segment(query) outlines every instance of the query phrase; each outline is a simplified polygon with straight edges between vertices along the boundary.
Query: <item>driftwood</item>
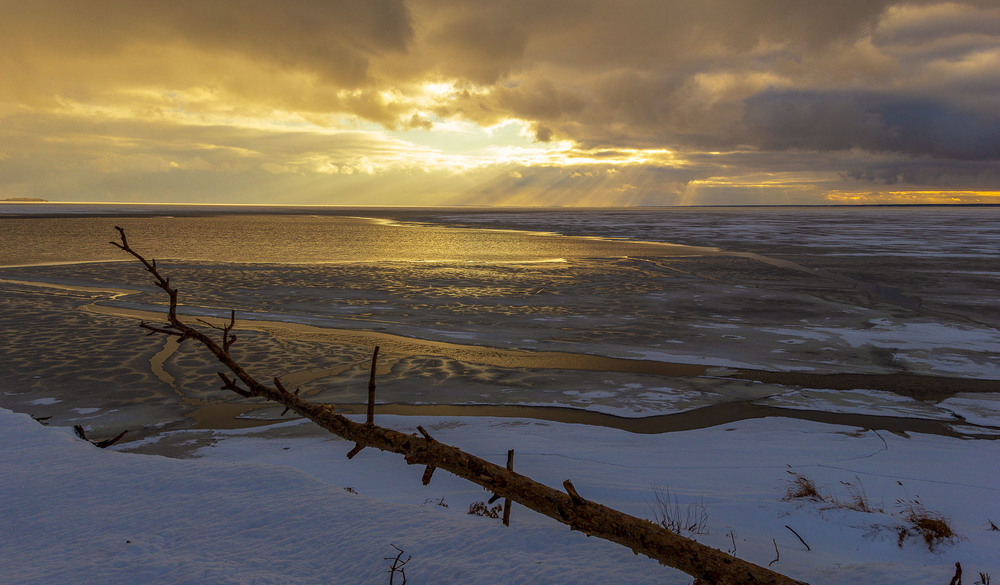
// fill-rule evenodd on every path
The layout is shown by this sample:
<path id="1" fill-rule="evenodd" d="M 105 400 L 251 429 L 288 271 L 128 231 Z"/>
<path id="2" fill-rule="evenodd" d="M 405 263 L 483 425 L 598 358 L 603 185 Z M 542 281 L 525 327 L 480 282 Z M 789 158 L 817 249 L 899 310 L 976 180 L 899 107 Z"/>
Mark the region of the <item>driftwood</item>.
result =
<path id="1" fill-rule="evenodd" d="M 801 584 L 801 582 L 681 536 L 649 521 L 629 515 L 588 500 L 580 495 L 569 480 L 564 482 L 565 492 L 544 485 L 513 471 L 512 452 L 506 466 L 497 465 L 434 439 L 421 428 L 421 436 L 378 426 L 372 420 L 375 363 L 378 355 L 373 356 L 368 415 L 366 423 L 357 423 L 336 412 L 333 406 L 306 401 L 284 387 L 277 377 L 268 385 L 251 376 L 244 367 L 232 358 L 229 350 L 235 338 L 231 333 L 236 318 L 233 313 L 227 327 L 213 327 L 222 331 L 222 345 L 201 331 L 184 323 L 177 314 L 178 290 L 158 271 L 155 260 L 148 260 L 130 247 L 123 228 L 117 227 L 121 241 L 110 243 L 136 258 L 154 278 L 154 283 L 167 294 L 169 301 L 166 325 L 153 325 L 144 322 L 139 325 L 150 332 L 177 337 L 178 342 L 193 339 L 206 347 L 235 377 L 219 372 L 225 389 L 245 397 L 260 397 L 282 405 L 329 431 L 355 444 L 348 457 L 352 457 L 367 447 L 403 455 L 406 463 L 425 466 L 424 483 L 429 482 L 434 469 L 439 468 L 479 485 L 494 494 L 552 518 L 586 534 L 614 542 L 695 577 L 697 582 L 721 585 L 770 584 Z"/>

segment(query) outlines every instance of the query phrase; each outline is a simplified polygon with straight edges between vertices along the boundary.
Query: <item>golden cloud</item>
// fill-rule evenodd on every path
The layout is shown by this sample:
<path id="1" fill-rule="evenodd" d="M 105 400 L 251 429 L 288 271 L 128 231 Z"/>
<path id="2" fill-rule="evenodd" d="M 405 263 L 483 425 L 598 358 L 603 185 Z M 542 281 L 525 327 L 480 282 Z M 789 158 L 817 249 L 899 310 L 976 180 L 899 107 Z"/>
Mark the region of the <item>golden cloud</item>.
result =
<path id="1" fill-rule="evenodd" d="M 498 0 L 494 2 L 299 0 L 281 3 L 253 0 L 115 2 L 110 0 L 0 1 L 0 176 L 19 193 L 67 187 L 44 174 L 55 168 L 76 176 L 79 187 L 112 197 L 130 174 L 128 192 L 140 192 L 142 179 L 152 174 L 187 176 L 176 184 L 218 194 L 217 182 L 241 172 L 269 182 L 311 176 L 310 193 L 334 192 L 319 180 L 339 185 L 381 175 L 396 190 L 408 175 L 446 193 L 493 184 L 496 194 L 517 188 L 535 189 L 516 201 L 537 196 L 539 184 L 562 185 L 588 177 L 614 201 L 617 193 L 648 193 L 634 201 L 667 201 L 696 192 L 730 193 L 759 187 L 800 201 L 823 201 L 826 193 L 851 193 L 851 184 L 883 181 L 887 166 L 921 165 L 925 172 L 896 172 L 917 191 L 981 188 L 1000 176 L 1000 114 L 995 107 L 995 86 L 1000 80 L 1000 10 L 987 0 L 953 2 L 713 0 L 698 3 L 653 1 L 540 3 L 529 0 Z M 783 179 L 768 183 L 767 172 Z"/>

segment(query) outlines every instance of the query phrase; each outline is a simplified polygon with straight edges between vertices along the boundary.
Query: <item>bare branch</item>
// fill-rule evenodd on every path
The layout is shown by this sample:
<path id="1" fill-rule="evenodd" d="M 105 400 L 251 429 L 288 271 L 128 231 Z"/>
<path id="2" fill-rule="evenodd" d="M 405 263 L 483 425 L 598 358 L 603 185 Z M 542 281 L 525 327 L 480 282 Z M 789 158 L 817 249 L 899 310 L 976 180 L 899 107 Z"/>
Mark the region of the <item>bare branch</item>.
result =
<path id="1" fill-rule="evenodd" d="M 148 330 L 152 334 L 156 333 L 173 336 L 182 337 L 186 335 L 182 332 L 177 330 L 170 325 L 160 327 L 141 322 L 138 327 Z"/>
<path id="2" fill-rule="evenodd" d="M 252 393 L 239 387 L 234 379 L 230 379 L 226 374 L 222 372 L 217 373 L 224 383 L 223 390 L 229 390 L 248 398 L 253 396 Z"/>
<path id="3" fill-rule="evenodd" d="M 168 319 L 172 324 L 176 324 L 177 290 L 170 287 L 169 279 L 164 278 L 157 269 L 155 259 L 151 262 L 147 260 L 129 246 L 124 228 L 115 225 L 115 229 L 119 232 L 121 244 L 112 241 L 111 244 L 133 256 L 141 262 L 145 268 L 154 278 L 154 284 L 166 292 L 170 301 Z"/>
<path id="4" fill-rule="evenodd" d="M 222 347 L 224 352 L 228 353 L 231 346 L 236 340 L 236 336 L 230 334 L 235 325 L 235 310 L 231 310 L 231 315 L 229 323 L 223 326 L 216 325 L 210 322 L 200 318 L 196 320 L 206 326 L 223 332 L 223 343 Z"/>

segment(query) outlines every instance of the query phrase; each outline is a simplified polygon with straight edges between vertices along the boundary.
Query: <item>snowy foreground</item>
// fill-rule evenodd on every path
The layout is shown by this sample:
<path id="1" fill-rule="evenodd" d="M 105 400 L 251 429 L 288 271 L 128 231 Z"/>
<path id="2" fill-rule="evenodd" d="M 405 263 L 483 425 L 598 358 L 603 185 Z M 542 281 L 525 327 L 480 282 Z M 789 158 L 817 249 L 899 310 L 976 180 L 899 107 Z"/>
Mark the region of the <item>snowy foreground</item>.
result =
<path id="1" fill-rule="evenodd" d="M 44 427 L 27 416 L 0 409 L 0 505 L 3 583 L 197 584 L 220 583 L 388 583 L 393 545 L 405 551 L 407 583 L 691 583 L 691 578 L 620 547 L 582 535 L 515 505 L 510 529 L 495 520 L 465 514 L 469 502 L 489 495 L 439 470 L 429 488 L 419 485 L 421 470 L 404 465 L 400 457 L 367 450 L 350 462 L 343 456 L 351 445 L 313 432 L 302 420 L 243 430 L 203 432 L 193 460 L 100 450 L 75 437 L 69 428 Z M 915 435 L 907 437 L 786 419 L 750 420 L 714 428 L 659 435 L 636 435 L 617 430 L 531 421 L 384 416 L 380 423 L 409 431 L 421 423 L 439 439 L 499 462 L 514 447 L 517 469 L 553 486 L 570 477 L 583 496 L 647 518 L 652 485 L 668 488 L 685 513 L 695 503 L 707 513 L 707 532 L 697 539 L 765 566 L 781 553 L 771 568 L 811 583 L 948 584 L 956 561 L 963 563 L 966 584 L 977 582 L 981 571 L 1000 579 L 1000 531 L 990 530 L 990 520 L 1000 523 L 1000 478 L 994 441 Z M 930 550 L 914 537 L 897 546 L 902 509 L 896 500 L 908 498 L 948 517 L 959 538 Z M 791 469 L 814 480 L 827 499 L 849 500 L 858 488 L 880 512 L 862 513 L 820 503 L 784 501 Z M 810 547 L 809 551 L 786 526 L 793 528 Z"/>

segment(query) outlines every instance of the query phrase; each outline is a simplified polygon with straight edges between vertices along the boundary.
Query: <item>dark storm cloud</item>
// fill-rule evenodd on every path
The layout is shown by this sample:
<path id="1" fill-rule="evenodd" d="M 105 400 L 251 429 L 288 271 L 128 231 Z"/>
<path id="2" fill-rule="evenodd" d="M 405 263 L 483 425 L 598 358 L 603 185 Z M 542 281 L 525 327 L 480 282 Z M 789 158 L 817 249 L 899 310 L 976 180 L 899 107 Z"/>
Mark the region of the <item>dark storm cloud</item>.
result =
<path id="1" fill-rule="evenodd" d="M 708 2 L 544 3 L 498 2 L 482 13 L 467 6 L 439 16 L 447 25 L 428 19 L 430 30 L 470 32 L 452 37 L 454 52 L 443 59 L 442 69 L 455 68 L 465 55 L 479 63 L 480 80 L 498 78 L 494 92 L 472 95 L 444 110 L 488 123 L 509 115 L 535 121 L 555 138 L 571 138 L 591 148 L 604 145 L 683 148 L 840 149 L 861 148 L 912 155 L 964 159 L 997 158 L 998 135 L 995 102 L 1000 83 L 1000 11 L 991 2 L 802 2 L 713 0 Z M 482 29 L 510 31 L 509 45 L 498 44 L 492 36 L 471 33 Z"/>
<path id="2" fill-rule="evenodd" d="M 745 120 L 750 139 L 764 149 L 779 150 L 791 149 L 836 150 L 861 149 L 877 152 L 890 152 L 962 160 L 984 160 L 1000 158 L 1000 111 L 984 112 L 965 111 L 953 104 L 881 94 L 869 94 L 769 91 L 746 100 Z"/>
<path id="3" fill-rule="evenodd" d="M 915 185 L 948 189 L 978 189 L 1000 185 L 1000 163 L 993 161 L 950 161 L 946 163 L 908 160 L 898 160 L 893 162 L 874 164 L 857 163 L 850 169 L 843 173 L 844 178 L 851 181 L 876 185 L 905 187 Z"/>
<path id="4" fill-rule="evenodd" d="M 828 44 L 850 42 L 872 27 L 885 5 L 878 2 L 802 2 L 711 0 L 700 3 L 631 1 L 613 3 L 592 1 L 547 3 L 516 1 L 491 2 L 484 11 L 478 5 L 447 3 L 447 11 L 438 2 L 418 2 L 427 15 L 423 19 L 430 39 L 443 39 L 436 67 L 445 74 L 476 74 L 476 81 L 496 83 L 489 95 L 474 93 L 448 110 L 488 124 L 507 115 L 537 121 L 561 137 L 571 138 L 587 145 L 652 145 L 698 138 L 729 126 L 742 98 L 767 79 L 773 69 L 793 67 L 803 54 L 820 54 Z"/>

